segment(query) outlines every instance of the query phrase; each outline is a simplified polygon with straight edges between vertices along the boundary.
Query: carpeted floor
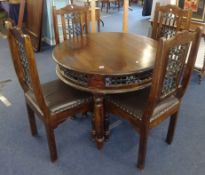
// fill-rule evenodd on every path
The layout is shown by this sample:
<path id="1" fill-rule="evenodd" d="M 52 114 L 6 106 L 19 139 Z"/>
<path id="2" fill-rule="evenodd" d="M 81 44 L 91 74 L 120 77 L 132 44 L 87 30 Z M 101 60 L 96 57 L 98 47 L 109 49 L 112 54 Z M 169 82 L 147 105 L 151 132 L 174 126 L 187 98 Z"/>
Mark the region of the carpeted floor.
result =
<path id="1" fill-rule="evenodd" d="M 95 145 L 90 137 L 90 131 L 91 127 L 90 118 L 83 118 L 80 116 L 74 120 L 68 120 L 61 125 L 56 130 L 56 139 L 59 157 L 56 163 L 50 163 L 45 133 L 44 128 L 41 122 L 37 120 L 39 135 L 35 138 L 31 136 L 29 128 L 23 94 L 16 77 L 11 60 L 8 45 L 6 40 L 0 40 L 0 80 L 12 79 L 11 81 L 4 84 L 0 84 L 0 93 L 8 99 L 13 105 L 6 107 L 0 100 L 0 175 L 107 175 L 132 175 L 136 174 L 151 175 L 204 175 L 205 169 L 205 113 L 204 109 L 205 99 L 205 80 L 199 85 L 197 76 L 194 72 L 187 92 L 184 98 L 179 117 L 176 133 L 173 144 L 169 146 L 164 142 L 168 125 L 167 121 L 151 131 L 149 139 L 146 166 L 144 171 L 139 171 L 136 167 L 137 154 L 139 138 L 138 135 L 131 126 L 125 121 L 115 123 L 119 119 L 113 115 L 111 123 L 113 123 L 110 138 L 101 151 L 97 150 Z M 36 59 L 41 80 L 41 82 L 45 82 L 57 78 L 55 74 L 55 65 L 51 57 L 52 48 L 43 48 L 42 52 L 36 54 Z M 149 26 L 148 18 L 141 17 L 141 8 L 136 7 L 129 13 L 129 31 L 139 34 L 147 35 Z M 108 15 L 104 14 L 103 20 L 106 26 L 101 31 L 121 31 L 122 9 L 119 13 L 113 10 Z"/>

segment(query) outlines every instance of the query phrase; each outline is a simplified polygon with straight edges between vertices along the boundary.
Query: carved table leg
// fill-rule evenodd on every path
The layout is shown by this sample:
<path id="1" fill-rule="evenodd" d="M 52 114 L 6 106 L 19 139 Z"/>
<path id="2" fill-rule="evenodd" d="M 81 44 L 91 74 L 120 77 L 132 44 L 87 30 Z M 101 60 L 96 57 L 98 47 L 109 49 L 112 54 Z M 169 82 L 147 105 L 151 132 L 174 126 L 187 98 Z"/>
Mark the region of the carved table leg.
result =
<path id="1" fill-rule="evenodd" d="M 95 135 L 95 139 L 96 143 L 98 149 L 101 149 L 103 147 L 104 141 L 104 113 L 103 98 L 104 98 L 102 94 L 94 94 L 94 122 L 93 120 L 94 126 L 94 130 L 93 134 Z"/>

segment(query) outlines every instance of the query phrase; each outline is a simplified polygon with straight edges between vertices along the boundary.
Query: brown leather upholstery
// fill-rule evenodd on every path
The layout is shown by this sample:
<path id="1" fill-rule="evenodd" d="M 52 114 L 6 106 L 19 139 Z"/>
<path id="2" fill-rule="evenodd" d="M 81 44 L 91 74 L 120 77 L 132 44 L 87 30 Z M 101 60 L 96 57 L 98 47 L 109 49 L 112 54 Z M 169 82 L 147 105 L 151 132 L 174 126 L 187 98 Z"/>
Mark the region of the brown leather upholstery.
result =
<path id="1" fill-rule="evenodd" d="M 51 113 L 57 113 L 71 109 L 77 106 L 81 105 L 85 103 L 90 103 L 92 100 L 92 98 L 90 94 L 75 89 L 67 85 L 60 80 L 56 80 L 43 84 L 42 85 L 43 96 L 44 96 L 46 103 Z M 30 101 L 32 103 L 37 106 L 38 106 L 34 95 L 32 91 L 30 89 L 25 95 Z M 43 113 L 42 112 L 39 108 L 39 112 Z"/>
<path id="2" fill-rule="evenodd" d="M 120 108 L 124 111 L 130 114 L 131 116 L 140 120 L 142 119 L 143 113 L 145 109 L 147 102 L 150 90 L 150 88 L 147 88 L 139 91 L 121 94 L 113 95 L 108 96 L 107 99 L 110 103 L 112 103 Z M 179 105 L 180 101 L 175 97 L 174 96 L 170 96 L 170 97 L 158 103 L 155 108 L 151 117 L 150 116 L 150 121 L 154 120 L 155 119 L 164 113 L 171 108 L 175 106 Z"/>

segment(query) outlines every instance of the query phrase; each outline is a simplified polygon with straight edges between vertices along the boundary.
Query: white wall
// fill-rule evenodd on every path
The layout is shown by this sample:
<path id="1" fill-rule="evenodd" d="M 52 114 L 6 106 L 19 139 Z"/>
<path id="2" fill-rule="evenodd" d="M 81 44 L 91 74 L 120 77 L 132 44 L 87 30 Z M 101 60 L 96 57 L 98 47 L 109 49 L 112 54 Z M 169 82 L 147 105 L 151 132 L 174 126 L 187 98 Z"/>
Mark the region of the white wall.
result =
<path id="1" fill-rule="evenodd" d="M 45 42 L 51 45 L 53 45 L 55 44 L 55 40 L 53 28 L 53 24 L 52 11 L 52 6 L 54 5 L 58 8 L 60 8 L 66 5 L 71 1 L 69 0 L 45 0 L 44 3 L 44 10 L 43 19 L 44 17 L 43 22 L 43 28 L 42 37 Z"/>

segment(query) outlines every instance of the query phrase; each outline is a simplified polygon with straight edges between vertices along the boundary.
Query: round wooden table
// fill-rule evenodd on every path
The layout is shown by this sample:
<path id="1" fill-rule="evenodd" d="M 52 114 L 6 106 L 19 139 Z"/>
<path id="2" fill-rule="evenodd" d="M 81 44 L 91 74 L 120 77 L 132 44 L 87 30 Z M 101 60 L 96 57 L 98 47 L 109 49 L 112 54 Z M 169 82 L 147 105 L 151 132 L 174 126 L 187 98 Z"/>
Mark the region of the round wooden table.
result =
<path id="1" fill-rule="evenodd" d="M 95 138 L 98 149 L 103 146 L 105 136 L 108 132 L 108 127 L 106 123 L 107 119 L 104 115 L 104 108 L 103 103 L 105 94 L 122 93 L 138 90 L 150 85 L 151 81 L 152 70 L 154 65 L 157 45 L 157 41 L 150 38 L 128 33 L 93 33 L 81 38 L 68 40 L 56 46 L 53 51 L 53 58 L 57 64 L 56 68 L 56 72 L 59 78 L 67 84 L 77 89 L 93 93 L 94 99 L 93 135 Z"/>

